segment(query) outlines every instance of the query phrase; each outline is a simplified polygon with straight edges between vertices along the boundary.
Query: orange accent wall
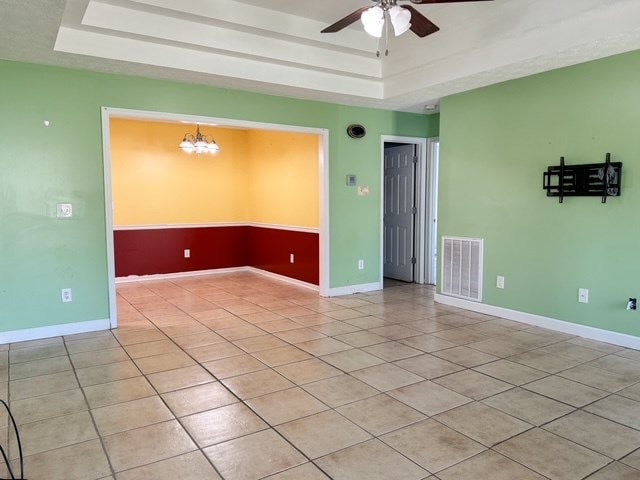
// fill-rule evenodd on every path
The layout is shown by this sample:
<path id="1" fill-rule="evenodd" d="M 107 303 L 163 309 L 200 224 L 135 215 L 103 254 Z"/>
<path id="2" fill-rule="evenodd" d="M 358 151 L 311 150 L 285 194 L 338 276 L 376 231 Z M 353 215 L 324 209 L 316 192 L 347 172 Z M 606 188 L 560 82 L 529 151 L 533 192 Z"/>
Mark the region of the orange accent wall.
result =
<path id="1" fill-rule="evenodd" d="M 250 187 L 248 193 L 250 218 L 252 222 L 317 228 L 319 224 L 319 194 L 318 157 L 319 139 L 318 135 L 282 132 L 262 131 L 249 131 L 248 138 Z"/>
<path id="2" fill-rule="evenodd" d="M 115 119 L 110 123 L 111 135 L 112 186 L 115 226 L 139 225 L 207 223 L 214 222 L 242 222 L 248 220 L 246 169 L 247 163 L 247 131 L 201 127 L 202 131 L 214 136 L 223 149 L 215 156 L 187 154 L 177 148 L 185 132 L 194 130 L 194 126 L 156 122 Z"/>
<path id="3" fill-rule="evenodd" d="M 222 150 L 215 156 L 187 154 L 177 148 L 185 132 L 195 132 L 195 126 L 170 123 L 121 119 L 112 119 L 110 125 L 111 137 L 112 189 L 114 226 L 226 223 L 246 223 L 250 222 L 307 227 L 319 227 L 318 137 L 314 135 L 201 126 L 201 132 L 214 136 Z"/>

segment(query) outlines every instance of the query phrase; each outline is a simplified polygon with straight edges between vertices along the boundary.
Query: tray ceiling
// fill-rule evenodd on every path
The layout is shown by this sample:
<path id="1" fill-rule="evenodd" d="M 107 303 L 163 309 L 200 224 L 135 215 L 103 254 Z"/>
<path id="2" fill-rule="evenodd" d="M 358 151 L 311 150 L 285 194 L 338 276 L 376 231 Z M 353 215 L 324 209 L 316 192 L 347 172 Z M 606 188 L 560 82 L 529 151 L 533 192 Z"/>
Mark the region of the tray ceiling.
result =
<path id="1" fill-rule="evenodd" d="M 390 40 L 390 56 L 378 60 L 375 55 L 377 41 L 366 34 L 358 23 L 336 34 L 320 34 L 320 30 L 352 11 L 371 3 L 367 0 L 113 0 L 4 0 L 0 6 L 0 58 L 212 85 L 301 98 L 411 112 L 424 112 L 424 105 L 436 103 L 445 95 L 640 48 L 640 2 L 633 0 L 499 0 L 488 2 L 415 6 L 441 28 L 440 32 L 422 39 L 410 33 Z"/>

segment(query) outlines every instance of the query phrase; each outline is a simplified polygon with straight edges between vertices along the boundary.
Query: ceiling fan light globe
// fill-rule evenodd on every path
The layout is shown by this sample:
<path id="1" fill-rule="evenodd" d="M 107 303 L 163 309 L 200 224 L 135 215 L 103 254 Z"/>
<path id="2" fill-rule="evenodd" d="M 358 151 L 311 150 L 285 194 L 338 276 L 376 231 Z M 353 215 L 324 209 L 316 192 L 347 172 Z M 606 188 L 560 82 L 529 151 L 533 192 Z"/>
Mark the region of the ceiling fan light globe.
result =
<path id="1" fill-rule="evenodd" d="M 408 24 L 398 27 L 394 25 L 394 32 L 396 37 L 401 35 L 408 31 L 410 29 L 411 25 L 409 22 Z"/>
<path id="2" fill-rule="evenodd" d="M 389 9 L 389 14 L 390 20 L 394 28 L 395 36 L 399 36 L 408 31 L 411 26 L 411 12 L 408 10 L 396 5 Z"/>
<path id="3" fill-rule="evenodd" d="M 383 29 L 384 25 L 384 21 L 382 21 L 378 24 L 373 26 L 365 26 L 365 31 L 370 35 L 377 38 L 381 38 L 382 36 Z"/>
<path id="4" fill-rule="evenodd" d="M 381 7 L 376 6 L 368 9 L 363 12 L 361 16 L 361 20 L 363 24 L 365 31 L 369 34 L 379 39 L 382 35 L 382 31 L 384 26 L 384 12 Z"/>
<path id="5" fill-rule="evenodd" d="M 383 20 L 384 18 L 384 10 L 379 6 L 375 6 L 366 10 L 362 15 L 364 17 L 373 20 Z"/>

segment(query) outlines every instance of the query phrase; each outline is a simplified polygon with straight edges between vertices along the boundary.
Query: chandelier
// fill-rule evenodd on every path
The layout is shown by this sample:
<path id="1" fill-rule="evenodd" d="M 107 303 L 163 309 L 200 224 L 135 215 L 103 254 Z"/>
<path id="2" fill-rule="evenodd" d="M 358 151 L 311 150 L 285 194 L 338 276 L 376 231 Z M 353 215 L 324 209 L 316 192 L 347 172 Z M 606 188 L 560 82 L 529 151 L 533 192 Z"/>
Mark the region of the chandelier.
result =
<path id="1" fill-rule="evenodd" d="M 183 140 L 179 145 L 179 148 L 183 151 L 190 154 L 195 153 L 198 155 L 205 153 L 211 154 L 215 154 L 219 152 L 220 148 L 216 143 L 212 135 L 203 135 L 199 129 L 199 125 L 196 125 L 196 134 L 194 135 L 190 133 L 185 133 Z"/>

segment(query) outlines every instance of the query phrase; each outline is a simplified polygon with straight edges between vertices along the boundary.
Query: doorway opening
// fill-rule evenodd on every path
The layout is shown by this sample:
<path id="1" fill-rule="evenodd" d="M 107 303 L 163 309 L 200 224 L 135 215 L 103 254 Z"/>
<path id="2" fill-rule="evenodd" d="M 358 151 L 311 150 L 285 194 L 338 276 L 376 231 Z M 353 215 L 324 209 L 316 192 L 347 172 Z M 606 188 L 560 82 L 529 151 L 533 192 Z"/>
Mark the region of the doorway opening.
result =
<path id="1" fill-rule="evenodd" d="M 409 137 L 382 136 L 382 164 L 381 247 L 381 284 L 386 286 L 401 283 L 436 284 L 437 246 L 437 182 L 439 151 L 439 138 L 430 139 Z"/>
<path id="2" fill-rule="evenodd" d="M 113 206 L 111 144 L 111 119 L 120 119 L 142 121 L 213 125 L 231 128 L 291 133 L 300 133 L 316 135 L 318 139 L 317 146 L 317 162 L 319 203 L 317 239 L 318 251 L 318 291 L 321 296 L 328 296 L 329 284 L 328 198 L 328 131 L 324 129 L 264 123 L 238 120 L 134 110 L 103 107 L 102 111 L 105 211 L 108 280 L 109 284 L 109 304 L 111 328 L 117 328 L 115 251 L 114 238 L 114 217 Z M 265 227 L 261 224 L 252 224 L 248 227 Z M 184 251 L 185 258 L 189 258 L 189 250 Z"/>

